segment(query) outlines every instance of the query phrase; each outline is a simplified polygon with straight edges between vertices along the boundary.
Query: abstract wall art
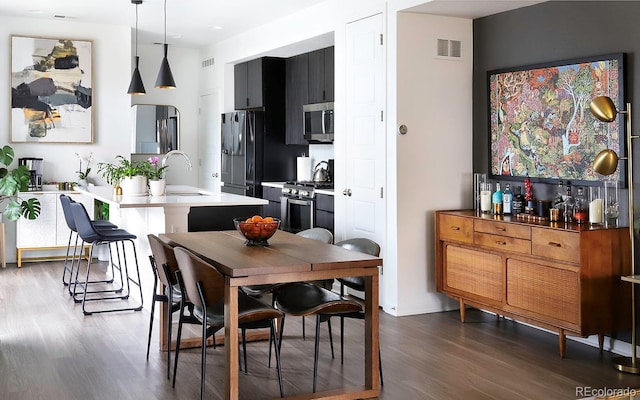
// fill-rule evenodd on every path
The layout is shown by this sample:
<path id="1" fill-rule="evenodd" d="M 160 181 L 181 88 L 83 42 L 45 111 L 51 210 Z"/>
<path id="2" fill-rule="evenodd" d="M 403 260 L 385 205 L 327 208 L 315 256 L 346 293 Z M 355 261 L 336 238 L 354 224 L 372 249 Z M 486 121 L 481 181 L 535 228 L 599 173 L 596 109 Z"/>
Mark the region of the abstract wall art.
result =
<path id="1" fill-rule="evenodd" d="M 590 165 L 601 149 L 610 148 L 622 155 L 626 155 L 623 117 L 609 124 L 598 121 L 589 110 L 589 104 L 597 96 L 609 96 L 620 110 L 625 108 L 623 92 L 623 53 L 492 71 L 488 72 L 490 148 L 490 174 L 493 179 L 520 180 L 528 176 L 533 181 L 569 180 L 573 183 L 593 184 L 603 178 Z M 625 169 L 620 167 L 616 173 L 616 178 L 625 181 L 619 171 Z"/>
<path id="2" fill-rule="evenodd" d="M 92 94 L 92 41 L 82 40 L 16 36 L 11 35 L 11 142 L 48 143 L 93 143 L 94 110 Z"/>

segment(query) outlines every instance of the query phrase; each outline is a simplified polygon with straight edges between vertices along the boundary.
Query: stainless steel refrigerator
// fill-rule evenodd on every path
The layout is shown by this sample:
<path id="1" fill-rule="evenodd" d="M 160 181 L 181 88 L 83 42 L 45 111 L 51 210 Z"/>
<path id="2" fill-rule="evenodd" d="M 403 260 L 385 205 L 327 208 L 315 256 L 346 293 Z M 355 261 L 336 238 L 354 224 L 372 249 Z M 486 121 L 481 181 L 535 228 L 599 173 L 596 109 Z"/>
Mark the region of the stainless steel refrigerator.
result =
<path id="1" fill-rule="evenodd" d="M 284 136 L 285 132 L 281 116 L 265 111 L 236 111 L 222 114 L 221 139 L 221 176 L 223 184 L 221 191 L 254 197 L 262 197 L 262 181 L 285 181 L 294 179 L 296 171 L 296 157 L 302 152 L 308 151 L 308 146 L 286 145 Z"/>

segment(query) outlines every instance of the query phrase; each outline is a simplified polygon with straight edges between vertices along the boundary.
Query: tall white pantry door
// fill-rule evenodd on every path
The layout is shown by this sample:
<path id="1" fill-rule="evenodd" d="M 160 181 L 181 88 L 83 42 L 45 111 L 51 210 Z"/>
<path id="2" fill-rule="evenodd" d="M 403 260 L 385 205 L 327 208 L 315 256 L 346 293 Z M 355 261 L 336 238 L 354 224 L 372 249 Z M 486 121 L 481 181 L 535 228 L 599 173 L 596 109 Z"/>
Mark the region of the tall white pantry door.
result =
<path id="1" fill-rule="evenodd" d="M 381 256 L 384 256 L 385 222 L 385 206 L 386 158 L 384 110 L 385 100 L 385 76 L 383 30 L 383 22 L 382 13 L 347 24 L 346 31 L 346 169 L 346 188 L 336 188 L 336 195 L 346 197 L 346 238 L 364 237 L 376 241 L 382 248 Z M 380 277 L 381 300 L 384 296 L 383 276 Z"/>

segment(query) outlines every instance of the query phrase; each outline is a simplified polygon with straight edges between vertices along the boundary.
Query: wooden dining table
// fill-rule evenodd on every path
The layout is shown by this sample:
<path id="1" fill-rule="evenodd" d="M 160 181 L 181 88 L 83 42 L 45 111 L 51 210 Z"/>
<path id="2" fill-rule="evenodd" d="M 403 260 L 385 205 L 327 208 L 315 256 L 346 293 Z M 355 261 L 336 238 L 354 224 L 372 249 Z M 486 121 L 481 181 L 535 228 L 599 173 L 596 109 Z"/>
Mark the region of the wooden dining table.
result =
<path id="1" fill-rule="evenodd" d="M 204 258 L 225 276 L 224 314 L 225 368 L 225 399 L 237 399 L 239 395 L 238 318 L 238 290 L 240 286 L 320 280 L 345 277 L 360 276 L 365 278 L 365 320 L 364 385 L 343 388 L 310 394 L 295 395 L 295 399 L 329 398 L 334 399 L 361 399 L 378 397 L 380 389 L 379 351 L 379 314 L 378 310 L 379 290 L 378 267 L 382 265 L 383 259 L 299 236 L 285 231 L 278 231 L 269 241 L 269 246 L 260 247 L 246 246 L 244 238 L 236 231 L 211 231 L 162 234 L 162 238 L 174 246 L 181 246 Z"/>

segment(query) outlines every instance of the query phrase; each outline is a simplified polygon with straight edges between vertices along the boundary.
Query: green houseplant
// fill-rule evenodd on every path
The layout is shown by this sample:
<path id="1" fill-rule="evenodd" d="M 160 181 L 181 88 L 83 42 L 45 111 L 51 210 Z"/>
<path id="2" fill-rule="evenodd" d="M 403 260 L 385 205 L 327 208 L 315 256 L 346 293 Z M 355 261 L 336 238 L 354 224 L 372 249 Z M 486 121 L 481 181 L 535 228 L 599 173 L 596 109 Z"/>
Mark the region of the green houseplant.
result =
<path id="1" fill-rule="evenodd" d="M 129 189 L 131 181 L 137 180 L 136 186 L 140 189 L 131 189 L 127 192 L 126 188 L 121 189 L 124 194 L 143 194 L 146 189 L 146 180 L 149 175 L 151 168 L 150 164 L 146 161 L 130 160 L 119 154 L 116 158 L 117 163 L 99 163 L 99 172 L 109 185 L 113 186 L 117 194 L 119 186 L 124 186 Z M 144 190 L 139 188 L 143 186 Z"/>
<path id="2" fill-rule="evenodd" d="M 8 220 L 14 221 L 20 218 L 21 216 L 27 219 L 34 220 L 40 215 L 41 207 L 39 200 L 35 198 L 30 198 L 26 200 L 22 200 L 19 196 L 20 191 L 27 191 L 30 178 L 30 173 L 26 166 L 19 166 L 10 170 L 10 166 L 14 159 L 14 151 L 11 146 L 6 145 L 0 149 L 0 182 L 0 205 L 4 205 L 4 214 Z"/>

